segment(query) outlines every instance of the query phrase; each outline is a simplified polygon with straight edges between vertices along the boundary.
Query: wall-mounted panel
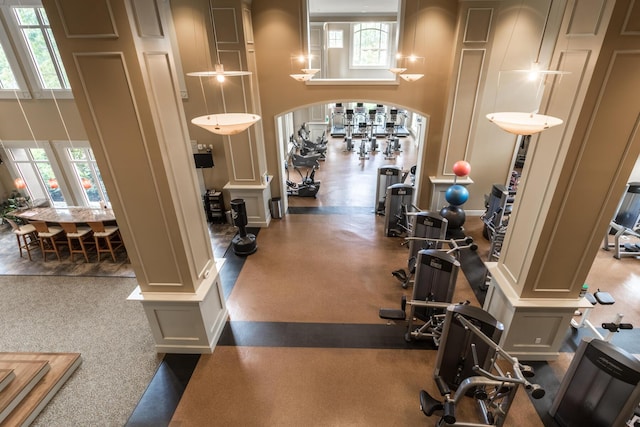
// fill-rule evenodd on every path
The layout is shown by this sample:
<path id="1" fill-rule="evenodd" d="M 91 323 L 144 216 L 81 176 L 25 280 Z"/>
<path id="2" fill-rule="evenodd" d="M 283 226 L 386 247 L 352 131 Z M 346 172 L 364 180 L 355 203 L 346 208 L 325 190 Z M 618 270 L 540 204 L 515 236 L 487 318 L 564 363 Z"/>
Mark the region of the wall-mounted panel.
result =
<path id="1" fill-rule="evenodd" d="M 254 38 L 252 21 L 251 14 L 251 10 L 246 8 L 242 8 L 243 18 L 243 26 L 245 33 L 245 37 L 246 43 L 250 45 L 254 44 Z"/>
<path id="2" fill-rule="evenodd" d="M 257 178 L 255 174 L 254 155 L 253 145 L 250 136 L 250 132 L 249 131 L 228 137 L 228 152 L 231 156 L 231 171 L 234 182 L 256 182 Z"/>
<path id="3" fill-rule="evenodd" d="M 451 168 L 456 161 L 466 159 L 467 152 L 469 147 L 469 137 L 477 104 L 479 87 L 485 53 L 485 49 L 462 49 L 454 98 L 455 102 L 453 108 L 443 168 L 443 175 L 453 175 Z"/>
<path id="4" fill-rule="evenodd" d="M 87 0 L 56 0 L 56 4 L 60 14 L 66 37 L 71 38 L 118 38 L 118 33 L 109 1 L 105 0 L 85 1 Z"/>
<path id="5" fill-rule="evenodd" d="M 143 38 L 151 37 L 152 38 L 159 38 L 164 36 L 160 15 L 160 14 L 156 0 L 134 0 L 132 1 L 137 31 L 139 36 Z"/>
<path id="6" fill-rule="evenodd" d="M 218 44 L 233 43 L 238 43 L 240 42 L 236 19 L 235 9 L 231 8 L 212 8 L 215 31 L 215 36 Z"/>
<path id="7" fill-rule="evenodd" d="M 606 0 L 575 0 L 575 6 L 572 11 L 571 18 L 567 30 L 567 35 L 596 35 L 600 28 L 605 10 Z M 593 12 L 597 10 L 597 14 Z"/>
<path id="8" fill-rule="evenodd" d="M 463 40 L 463 43 L 484 43 L 488 42 L 491 26 L 493 14 L 493 9 L 489 8 L 470 8 L 467 14 L 467 18 Z"/>
<path id="9" fill-rule="evenodd" d="M 640 1 L 636 0 L 632 0 L 629 6 L 621 34 L 624 35 L 636 36 L 640 35 Z"/>

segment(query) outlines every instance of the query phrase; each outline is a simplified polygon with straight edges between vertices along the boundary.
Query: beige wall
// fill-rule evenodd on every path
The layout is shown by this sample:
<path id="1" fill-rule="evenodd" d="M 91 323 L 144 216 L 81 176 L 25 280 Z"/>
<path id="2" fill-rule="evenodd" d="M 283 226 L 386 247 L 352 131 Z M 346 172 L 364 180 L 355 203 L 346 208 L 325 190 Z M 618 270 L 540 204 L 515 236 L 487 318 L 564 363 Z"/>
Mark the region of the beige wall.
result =
<path id="1" fill-rule="evenodd" d="M 425 152 L 423 178 L 435 173 L 442 136 L 455 39 L 457 8 L 457 2 L 432 0 L 420 2 L 421 12 L 409 14 L 401 40 L 400 50 L 404 52 L 412 49 L 414 20 L 419 19 L 424 30 L 416 40 L 416 50 L 422 52 L 427 59 L 421 71 L 425 74 L 425 78 L 413 83 L 401 82 L 397 85 L 305 85 L 288 77 L 291 72 L 290 55 L 300 50 L 299 32 L 301 14 L 295 3 L 301 7 L 302 0 L 295 2 L 288 0 L 253 0 L 252 7 L 254 30 L 258 63 L 266 148 L 269 171 L 276 170 L 278 162 L 275 137 L 275 116 L 305 106 L 320 103 L 328 104 L 345 100 L 356 100 L 394 105 L 416 111 L 430 119 Z M 422 181 L 420 200 L 428 200 L 430 190 L 428 182 Z M 415 11 L 417 0 L 406 0 L 406 10 Z"/>

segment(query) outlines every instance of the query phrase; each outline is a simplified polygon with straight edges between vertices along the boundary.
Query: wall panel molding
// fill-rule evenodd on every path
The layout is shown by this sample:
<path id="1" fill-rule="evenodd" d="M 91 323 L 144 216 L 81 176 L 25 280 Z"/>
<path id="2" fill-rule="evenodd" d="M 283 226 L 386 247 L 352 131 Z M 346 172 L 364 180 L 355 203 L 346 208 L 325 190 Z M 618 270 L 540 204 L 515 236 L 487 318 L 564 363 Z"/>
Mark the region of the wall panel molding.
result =
<path id="1" fill-rule="evenodd" d="M 94 0 L 90 1 L 82 0 L 55 0 L 61 19 L 65 34 L 67 38 L 117 38 L 119 37 L 110 2 L 109 0 Z M 76 18 L 79 16 L 83 17 L 80 19 Z"/>

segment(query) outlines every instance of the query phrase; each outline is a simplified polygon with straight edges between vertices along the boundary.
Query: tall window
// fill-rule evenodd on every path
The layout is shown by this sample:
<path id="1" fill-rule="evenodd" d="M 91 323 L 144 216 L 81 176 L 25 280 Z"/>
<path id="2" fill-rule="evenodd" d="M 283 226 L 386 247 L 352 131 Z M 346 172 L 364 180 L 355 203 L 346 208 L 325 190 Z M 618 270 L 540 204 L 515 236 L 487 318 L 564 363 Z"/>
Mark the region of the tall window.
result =
<path id="1" fill-rule="evenodd" d="M 37 75 L 41 88 L 46 89 L 71 89 L 64 69 L 62 63 L 44 8 L 40 7 L 29 7 L 17 6 L 12 8 L 18 28 L 28 49 L 29 54 Z"/>
<path id="2" fill-rule="evenodd" d="M 390 24 L 381 22 L 377 23 L 360 23 L 352 25 L 352 66 L 357 67 L 364 68 L 368 67 L 373 68 L 383 68 L 389 66 L 389 46 L 390 38 L 389 34 L 390 28 Z"/>
<path id="3" fill-rule="evenodd" d="M 49 159 L 51 154 L 45 148 L 38 146 L 33 142 L 21 147 L 6 147 L 16 171 L 19 176 L 24 180 L 26 187 L 23 191 L 30 197 L 32 201 L 46 200 L 53 206 L 66 206 L 67 204 L 61 191 L 60 190 L 56 174 Z"/>
<path id="4" fill-rule="evenodd" d="M 343 31 L 341 30 L 330 30 L 328 33 L 328 48 L 343 48 Z"/>
<path id="5" fill-rule="evenodd" d="M 75 177 L 74 187 L 81 188 L 84 201 L 87 205 L 99 207 L 102 201 L 109 203 L 109 199 L 92 151 L 90 147 L 66 147 L 66 153 Z"/>
<path id="6" fill-rule="evenodd" d="M 18 83 L 13 72 L 6 54 L 1 44 L 0 45 L 0 89 L 19 89 Z"/>

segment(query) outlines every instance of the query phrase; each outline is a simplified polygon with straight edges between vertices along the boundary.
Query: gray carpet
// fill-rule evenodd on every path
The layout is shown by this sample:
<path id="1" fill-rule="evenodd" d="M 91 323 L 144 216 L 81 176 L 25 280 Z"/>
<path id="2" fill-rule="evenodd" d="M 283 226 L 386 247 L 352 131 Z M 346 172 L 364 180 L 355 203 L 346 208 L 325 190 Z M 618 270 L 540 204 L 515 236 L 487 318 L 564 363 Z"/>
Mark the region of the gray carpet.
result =
<path id="1" fill-rule="evenodd" d="M 90 252 L 90 261 L 88 264 L 81 255 L 76 254 L 74 263 L 70 259 L 69 252 L 66 246 L 61 246 L 61 261 L 57 261 L 54 254 L 48 254 L 46 263 L 39 248 L 32 250 L 32 262 L 28 258 L 25 250 L 21 259 L 16 239 L 10 228 L 3 225 L 0 229 L 0 258 L 2 262 L 0 266 L 0 275 L 43 275 L 66 276 L 117 277 L 135 277 L 133 269 L 128 261 L 126 251 L 123 247 L 117 251 L 117 262 L 113 262 L 109 256 L 102 255 L 102 261 L 97 263 L 97 255 L 94 250 Z"/>
<path id="2" fill-rule="evenodd" d="M 0 352 L 80 352 L 84 361 L 35 421 L 34 426 L 60 427 L 77 426 L 121 426 L 125 424 L 152 377 L 161 360 L 155 349 L 149 325 L 141 305 L 125 300 L 137 285 L 136 280 L 131 278 L 28 276 L 16 276 L 0 275 L 0 311 L 2 318 L 0 325 Z"/>

